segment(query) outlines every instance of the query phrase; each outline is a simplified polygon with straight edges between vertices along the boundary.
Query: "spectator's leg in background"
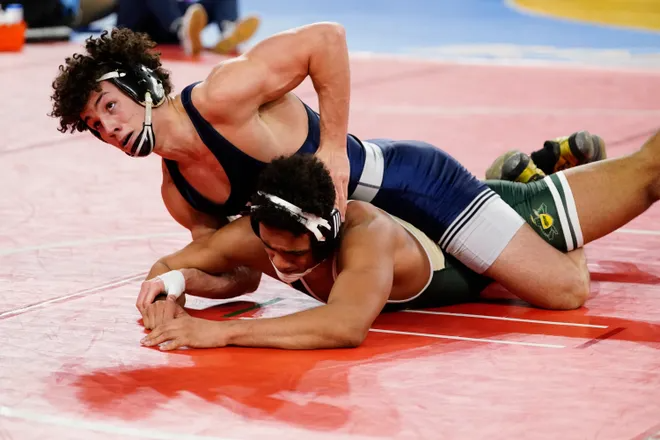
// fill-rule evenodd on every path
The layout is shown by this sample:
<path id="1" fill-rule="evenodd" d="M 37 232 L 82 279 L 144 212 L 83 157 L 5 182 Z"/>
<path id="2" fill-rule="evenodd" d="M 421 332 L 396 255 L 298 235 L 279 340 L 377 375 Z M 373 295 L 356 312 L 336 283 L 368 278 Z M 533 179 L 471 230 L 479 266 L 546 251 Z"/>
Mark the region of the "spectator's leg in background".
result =
<path id="1" fill-rule="evenodd" d="M 210 17 L 210 21 L 217 23 L 221 33 L 221 39 L 212 50 L 217 53 L 226 54 L 234 52 L 239 44 L 243 43 L 251 38 L 255 33 L 260 23 L 259 17 L 253 16 L 248 16 L 239 19 L 238 0 L 203 0 L 200 2 L 206 9 Z"/>
<path id="2" fill-rule="evenodd" d="M 119 11 L 117 25 L 129 28 L 136 31 L 147 32 L 157 43 L 180 43 L 187 54 L 196 55 L 202 50 L 200 34 L 208 22 L 207 14 L 202 6 L 194 4 L 187 8 L 183 15 L 180 11 L 176 0 L 120 0 Z"/>
<path id="3" fill-rule="evenodd" d="M 208 16 L 206 10 L 202 5 L 193 3 L 188 6 L 180 19 L 180 23 L 177 32 L 178 36 L 186 54 L 191 55 L 198 55 L 203 48 L 201 38 L 201 34 L 208 23 Z M 179 6 L 172 0 L 173 8 L 180 10 Z M 159 4 L 161 0 L 149 0 Z"/>
<path id="4" fill-rule="evenodd" d="M 88 26 L 90 23 L 105 17 L 109 15 L 117 9 L 119 4 L 118 0 L 80 0 L 80 5 L 79 14 L 75 23 L 75 27 L 81 27 Z"/>

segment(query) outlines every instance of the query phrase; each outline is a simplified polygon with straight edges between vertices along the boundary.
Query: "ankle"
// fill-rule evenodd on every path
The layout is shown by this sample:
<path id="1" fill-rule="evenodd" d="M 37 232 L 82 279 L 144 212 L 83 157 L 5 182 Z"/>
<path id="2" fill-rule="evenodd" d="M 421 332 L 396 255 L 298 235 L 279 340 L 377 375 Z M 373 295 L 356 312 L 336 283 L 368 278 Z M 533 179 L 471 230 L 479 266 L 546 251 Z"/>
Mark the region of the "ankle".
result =
<path id="1" fill-rule="evenodd" d="M 557 162 L 557 153 L 555 150 L 554 144 L 550 141 L 546 141 L 541 149 L 538 150 L 531 153 L 530 156 L 535 165 L 540 169 L 547 175 L 553 174 L 555 165 Z"/>

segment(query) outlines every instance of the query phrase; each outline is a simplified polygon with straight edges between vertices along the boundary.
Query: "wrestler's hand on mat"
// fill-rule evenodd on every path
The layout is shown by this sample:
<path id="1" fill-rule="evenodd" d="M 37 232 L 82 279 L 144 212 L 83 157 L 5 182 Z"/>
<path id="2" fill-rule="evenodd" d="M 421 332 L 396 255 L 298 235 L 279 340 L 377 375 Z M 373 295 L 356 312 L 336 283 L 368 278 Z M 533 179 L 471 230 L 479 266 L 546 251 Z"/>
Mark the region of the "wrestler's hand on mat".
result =
<path id="1" fill-rule="evenodd" d="M 334 148 L 331 146 L 325 146 L 321 145 L 315 154 L 325 165 L 328 169 L 335 187 L 336 195 L 336 206 L 340 213 L 344 221 L 348 195 L 348 185 L 350 168 L 347 154 L 345 148 Z"/>
<path id="2" fill-rule="evenodd" d="M 140 291 L 136 302 L 136 306 L 144 318 L 144 316 L 147 309 L 154 301 L 157 296 L 165 291 L 164 281 L 158 278 L 152 278 L 152 279 L 144 281 L 141 285 Z"/>
<path id="3" fill-rule="evenodd" d="M 184 314 L 173 320 L 158 326 L 140 341 L 145 346 L 154 346 L 162 344 L 160 349 L 165 351 L 175 349 L 184 346 L 195 348 L 202 348 L 221 347 L 226 345 L 222 337 L 222 322 L 211 321 L 198 318 L 194 318 L 184 312 Z"/>
<path id="4" fill-rule="evenodd" d="M 170 321 L 178 317 L 186 314 L 182 306 L 178 303 L 176 298 L 172 296 L 168 296 L 165 300 L 159 300 L 149 305 L 142 314 L 144 326 L 147 329 L 153 329 L 162 324 Z"/>

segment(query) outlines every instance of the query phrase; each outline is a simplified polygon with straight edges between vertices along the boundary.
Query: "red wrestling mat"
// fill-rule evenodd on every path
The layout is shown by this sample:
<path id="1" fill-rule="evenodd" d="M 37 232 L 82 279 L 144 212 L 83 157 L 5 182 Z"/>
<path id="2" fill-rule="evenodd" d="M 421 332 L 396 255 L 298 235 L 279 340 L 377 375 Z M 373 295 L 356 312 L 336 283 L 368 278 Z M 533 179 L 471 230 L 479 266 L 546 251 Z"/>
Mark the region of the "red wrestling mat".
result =
<path id="1" fill-rule="evenodd" d="M 48 117 L 50 85 L 58 66 L 74 46 L 27 47 L 25 53 L 0 56 L 2 141 L 0 148 L 0 219 L 0 438 L 31 439 L 245 439 L 250 438 L 329 439 L 424 438 L 645 439 L 660 435 L 660 253 L 659 208 L 653 209 L 615 234 L 587 246 L 594 291 L 586 307 L 574 312 L 548 312 L 531 309 L 495 287 L 483 303 L 380 316 L 364 345 L 357 349 L 296 352 L 235 348 L 163 353 L 138 344 L 144 333 L 134 302 L 144 273 L 157 258 L 184 245 L 189 235 L 170 219 L 161 203 L 159 158 L 131 159 L 88 136 L 62 136 Z M 353 61 L 351 131 L 360 136 L 424 139 L 448 150 L 480 176 L 493 158 L 507 148 L 535 149 L 545 139 L 584 128 L 599 134 L 610 142 L 610 157 L 633 151 L 657 124 L 660 114 L 654 90 L 660 89 L 660 74 L 587 69 L 466 66 L 425 62 L 357 59 Z M 317 303 L 267 278 L 258 292 L 236 303 L 222 304 L 199 300 L 189 302 L 195 314 L 218 319 L 246 319 L 285 314 Z M 206 75 L 214 59 L 206 58 L 194 63 L 168 60 L 177 89 Z M 298 90 L 309 101 L 314 91 L 308 82 Z"/>

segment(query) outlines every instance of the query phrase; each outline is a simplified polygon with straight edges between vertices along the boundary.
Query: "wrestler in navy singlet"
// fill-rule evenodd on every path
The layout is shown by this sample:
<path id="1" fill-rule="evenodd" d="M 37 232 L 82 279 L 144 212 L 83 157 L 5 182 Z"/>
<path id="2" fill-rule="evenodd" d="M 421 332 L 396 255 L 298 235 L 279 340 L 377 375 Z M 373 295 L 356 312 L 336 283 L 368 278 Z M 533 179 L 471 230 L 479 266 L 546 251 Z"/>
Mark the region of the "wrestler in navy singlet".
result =
<path id="1" fill-rule="evenodd" d="M 176 187 L 187 202 L 195 209 L 202 212 L 220 217 L 227 217 L 237 215 L 244 211 L 247 203 L 254 192 L 259 174 L 267 164 L 251 157 L 229 142 L 204 119 L 192 103 L 192 90 L 197 82 L 183 89 L 181 95 L 182 103 L 198 134 L 204 143 L 215 156 L 227 175 L 231 188 L 230 196 L 224 204 L 217 204 L 207 199 L 192 187 L 185 179 L 179 170 L 178 165 L 175 161 L 164 159 L 169 173 Z M 362 167 L 356 164 L 364 164 L 364 151 L 359 141 L 350 134 L 347 140 L 348 157 L 351 163 L 351 171 L 349 189 L 349 193 L 354 189 L 359 178 Z M 320 137 L 319 116 L 305 104 L 308 116 L 308 134 L 306 139 L 296 154 L 315 153 L 319 145 Z"/>
<path id="2" fill-rule="evenodd" d="M 491 265 L 523 223 L 522 219 L 491 190 L 448 154 L 440 149 L 424 142 L 378 139 L 361 141 L 350 133 L 347 137 L 347 152 L 350 165 L 349 198 L 369 202 L 391 214 L 413 224 L 435 241 L 445 250 L 476 272 L 481 273 Z M 192 103 L 192 90 L 195 83 L 186 87 L 181 94 L 182 103 L 201 139 L 217 159 L 227 174 L 231 187 L 231 193 L 226 203 L 216 204 L 205 198 L 184 179 L 175 161 L 165 160 L 170 175 L 178 190 L 193 208 L 202 212 L 223 217 L 237 215 L 243 211 L 254 191 L 259 174 L 266 164 L 249 156 L 230 143 L 201 116 Z M 296 154 L 315 153 L 320 141 L 320 115 L 303 103 L 308 114 L 308 136 Z"/>
<path id="3" fill-rule="evenodd" d="M 561 252 L 569 252 L 584 245 L 583 235 L 572 191 L 564 173 L 560 171 L 537 181 L 526 183 L 490 180 L 485 183 L 494 191 L 523 218 L 542 239 Z M 471 270 L 456 259 L 440 250 L 439 245 L 424 235 L 418 228 L 389 214 L 410 235 L 426 253 L 431 270 L 428 282 L 418 293 L 403 300 L 388 300 L 383 308 L 385 312 L 407 309 L 426 309 L 476 301 L 480 298 L 482 291 L 490 284 L 492 280 Z M 293 288 L 319 301 L 324 302 L 310 287 L 304 277 L 290 284 Z M 335 282 L 339 273 L 337 262 L 339 251 L 332 256 L 332 275 Z"/>

